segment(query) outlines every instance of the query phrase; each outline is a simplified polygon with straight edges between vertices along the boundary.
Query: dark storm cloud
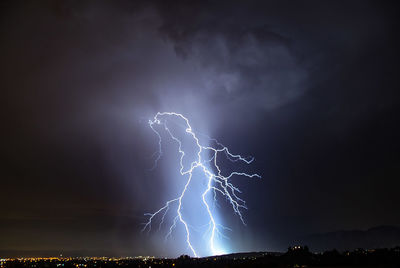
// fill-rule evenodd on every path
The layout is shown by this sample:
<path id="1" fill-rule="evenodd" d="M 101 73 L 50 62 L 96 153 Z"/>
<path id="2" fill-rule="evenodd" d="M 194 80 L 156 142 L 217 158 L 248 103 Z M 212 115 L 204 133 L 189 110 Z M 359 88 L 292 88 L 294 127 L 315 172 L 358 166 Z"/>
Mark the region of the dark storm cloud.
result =
<path id="1" fill-rule="evenodd" d="M 163 189 L 169 188 L 163 171 L 147 172 L 156 143 L 146 125 L 147 119 L 159 110 L 183 112 L 190 117 L 197 129 L 216 137 L 239 152 L 256 155 L 257 161 L 254 168 L 265 177 L 262 181 L 239 181 L 249 203 L 249 227 L 231 236 L 237 250 L 283 249 L 289 240 L 306 233 L 344 228 L 365 228 L 380 224 L 399 224 L 394 188 L 398 189 L 398 124 L 395 116 L 398 112 L 398 48 L 396 7 L 369 1 L 352 1 L 345 4 L 329 1 L 277 2 L 254 1 L 237 3 L 200 1 L 194 2 L 70 1 L 60 2 L 46 1 L 33 3 L 9 1 L 2 3 L 1 30 L 1 86 L 4 96 L 1 100 L 2 129 L 1 213 L 2 235 L 7 234 L 0 245 L 35 249 L 70 248 L 82 243 L 82 235 L 88 239 L 84 243 L 86 249 L 110 247 L 119 252 L 131 251 L 135 254 L 160 254 L 149 237 L 138 236 L 143 213 L 153 210 L 164 200 L 155 182 Z M 23 239 L 34 233 L 44 235 L 46 248 L 35 238 Z"/>
<path id="2" fill-rule="evenodd" d="M 205 5 L 200 7 L 194 6 L 199 14 L 189 17 L 184 16 L 188 11 L 183 8 L 169 14 L 170 9 L 165 11 L 167 17 L 166 22 L 161 26 L 161 31 L 173 40 L 176 52 L 185 59 L 196 58 L 205 70 L 204 74 L 205 88 L 208 92 L 212 92 L 215 99 L 215 105 L 234 103 L 238 106 L 247 103 L 269 109 L 275 108 L 301 95 L 304 88 L 303 84 L 307 76 L 307 68 L 301 64 L 300 60 L 292 50 L 290 38 L 276 30 L 271 26 L 261 21 L 249 21 L 249 18 L 243 19 L 243 14 L 236 9 L 225 9 Z"/>

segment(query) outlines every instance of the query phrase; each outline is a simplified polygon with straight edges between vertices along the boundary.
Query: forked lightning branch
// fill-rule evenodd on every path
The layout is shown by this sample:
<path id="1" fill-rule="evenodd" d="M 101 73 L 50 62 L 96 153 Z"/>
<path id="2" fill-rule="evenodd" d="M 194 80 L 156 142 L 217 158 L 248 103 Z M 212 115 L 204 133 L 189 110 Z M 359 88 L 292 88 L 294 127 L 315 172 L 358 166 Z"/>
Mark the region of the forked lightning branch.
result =
<path id="1" fill-rule="evenodd" d="M 198 137 L 192 128 L 187 118 L 181 114 L 173 112 L 158 112 L 151 121 L 149 119 L 149 125 L 159 139 L 158 143 L 159 147 L 158 153 L 155 164 L 156 165 L 162 154 L 162 136 L 160 132 L 163 130 L 167 136 L 177 143 L 180 157 L 180 164 L 179 171 L 181 175 L 187 178 L 185 185 L 176 198 L 166 201 L 163 207 L 152 213 L 145 214 L 149 218 L 142 231 L 146 230 L 150 231 L 154 220 L 159 216 L 159 229 L 164 222 L 165 218 L 173 203 L 177 203 L 177 208 L 173 213 L 174 218 L 167 234 L 166 239 L 170 236 L 179 223 L 184 227 L 187 245 L 195 257 L 199 256 L 191 241 L 192 237 L 191 228 L 185 219 L 182 210 L 185 195 L 192 180 L 194 171 L 200 171 L 207 182 L 206 189 L 202 193 L 200 202 L 207 212 L 208 222 L 210 235 L 208 243 L 213 254 L 219 253 L 215 246 L 215 240 L 217 235 L 222 235 L 221 230 L 225 228 L 218 223 L 207 200 L 208 195 L 213 195 L 214 201 L 216 201 L 216 195 L 220 194 L 228 200 L 233 210 L 245 225 L 241 210 L 246 208 L 246 202 L 238 196 L 242 192 L 230 182 L 233 176 L 256 177 L 261 179 L 261 175 L 234 171 L 226 176 L 223 175 L 220 165 L 218 165 L 218 159 L 222 156 L 231 161 L 235 162 L 240 161 L 249 164 L 253 162 L 254 158 L 245 158 L 240 155 L 231 153 L 227 147 L 214 140 L 216 145 L 215 147 L 202 145 Z M 184 162 L 185 152 L 182 145 L 183 141 L 170 130 L 168 123 L 173 120 L 179 120 L 183 122 L 185 127 L 185 131 L 184 135 L 189 135 L 189 140 L 193 142 L 196 158 L 185 168 Z M 205 154 L 210 156 L 203 160 Z"/>

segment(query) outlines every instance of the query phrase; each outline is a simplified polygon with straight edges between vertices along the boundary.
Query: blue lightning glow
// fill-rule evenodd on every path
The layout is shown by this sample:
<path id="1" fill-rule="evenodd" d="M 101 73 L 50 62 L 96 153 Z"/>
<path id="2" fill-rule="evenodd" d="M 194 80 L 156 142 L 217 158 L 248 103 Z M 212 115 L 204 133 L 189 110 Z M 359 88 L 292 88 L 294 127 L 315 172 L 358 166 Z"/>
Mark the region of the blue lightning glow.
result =
<path id="1" fill-rule="evenodd" d="M 153 168 L 155 168 L 162 154 L 162 146 L 161 148 L 162 137 L 155 127 L 155 125 L 163 127 L 169 137 L 177 143 L 180 156 L 180 174 L 187 177 L 186 183 L 183 189 L 177 197 L 166 202 L 165 205 L 153 213 L 145 213 L 149 218 L 142 231 L 151 230 L 152 222 L 157 215 L 161 214 L 161 219 L 159 225 L 159 230 L 163 223 L 172 203 L 177 203 L 177 208 L 175 216 L 167 234 L 166 239 L 171 236 L 174 229 L 177 225 L 178 221 L 182 224 L 185 230 L 186 242 L 194 256 L 198 256 L 196 251 L 191 242 L 191 236 L 190 227 L 182 214 L 183 199 L 192 180 L 194 169 L 200 169 L 207 181 L 207 185 L 206 189 L 202 194 L 202 203 L 207 212 L 209 219 L 209 228 L 210 232 L 209 245 L 213 255 L 222 254 L 215 241 L 216 234 L 223 236 L 221 229 L 229 229 L 216 222 L 216 218 L 206 199 L 210 192 L 214 194 L 214 202 L 216 202 L 216 195 L 218 193 L 225 197 L 230 203 L 234 212 L 238 215 L 243 224 L 246 225 L 240 209 L 247 209 L 245 201 L 237 195 L 242 192 L 229 181 L 235 175 L 253 178 L 253 177 L 262 178 L 257 174 L 249 174 L 242 172 L 232 172 L 227 176 L 221 175 L 221 169 L 217 163 L 217 157 L 219 153 L 224 153 L 228 160 L 235 162 L 240 161 L 249 164 L 253 162 L 254 158 L 247 159 L 237 154 L 232 154 L 229 149 L 217 141 L 213 140 L 217 145 L 216 148 L 209 146 L 204 146 L 200 144 L 200 140 L 193 131 L 188 119 L 181 114 L 173 112 L 158 112 L 151 121 L 149 119 L 149 126 L 159 138 L 159 151 Z M 168 127 L 167 123 L 167 119 L 171 117 L 185 122 L 185 131 L 187 135 L 190 135 L 196 148 L 196 159 L 190 164 L 190 168 L 185 169 L 183 162 L 185 152 L 182 147 L 182 141 L 173 134 Z M 202 159 L 202 152 L 210 152 L 211 157 L 208 159 Z M 213 169 L 217 170 L 214 173 Z M 211 167 L 208 166 L 212 163 Z"/>

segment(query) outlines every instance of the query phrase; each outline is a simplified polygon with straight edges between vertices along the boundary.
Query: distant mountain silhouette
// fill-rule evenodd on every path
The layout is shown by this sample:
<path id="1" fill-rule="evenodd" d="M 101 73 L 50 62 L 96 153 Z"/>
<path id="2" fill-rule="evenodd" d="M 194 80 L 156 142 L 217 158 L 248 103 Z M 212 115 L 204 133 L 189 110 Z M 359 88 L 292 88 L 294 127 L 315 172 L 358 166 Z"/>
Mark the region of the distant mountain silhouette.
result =
<path id="1" fill-rule="evenodd" d="M 359 248 L 369 249 L 382 248 L 390 248 L 400 245 L 400 228 L 395 226 L 378 226 L 364 231 L 360 230 L 344 231 L 339 231 L 319 234 L 315 234 L 302 238 L 299 242 L 304 245 L 308 245 L 311 251 L 322 251 L 335 249 L 340 250 L 353 250 Z"/>
<path id="2" fill-rule="evenodd" d="M 203 257 L 203 259 L 212 259 L 216 258 L 223 259 L 235 259 L 252 258 L 256 258 L 266 256 L 280 256 L 285 253 L 277 252 L 239 252 L 235 253 L 232 253 L 228 254 L 211 256 Z"/>

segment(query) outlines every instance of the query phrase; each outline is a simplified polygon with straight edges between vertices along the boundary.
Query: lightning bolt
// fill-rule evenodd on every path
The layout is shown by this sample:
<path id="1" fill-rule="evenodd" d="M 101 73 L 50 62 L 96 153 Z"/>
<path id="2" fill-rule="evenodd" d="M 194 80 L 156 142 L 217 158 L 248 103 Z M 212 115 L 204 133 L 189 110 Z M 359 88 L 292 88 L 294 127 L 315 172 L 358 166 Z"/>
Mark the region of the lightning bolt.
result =
<path id="1" fill-rule="evenodd" d="M 229 229 L 217 223 L 210 207 L 206 199 L 207 194 L 213 193 L 215 203 L 217 192 L 225 197 L 231 205 L 233 210 L 239 217 L 242 223 L 246 225 L 240 209 L 247 209 L 245 201 L 238 196 L 241 192 L 238 188 L 233 185 L 229 180 L 234 176 L 244 176 L 250 178 L 256 177 L 261 178 L 259 174 L 249 174 L 242 172 L 233 171 L 227 176 L 222 175 L 221 169 L 217 162 L 219 154 L 225 154 L 228 160 L 235 162 L 240 161 L 250 165 L 254 160 L 254 158 L 245 158 L 240 155 L 231 153 L 228 148 L 214 139 L 209 139 L 214 141 L 217 146 L 203 146 L 191 126 L 188 119 L 181 114 L 173 112 L 158 112 L 153 119 L 148 122 L 150 127 L 155 133 L 159 140 L 158 144 L 159 148 L 153 169 L 155 168 L 162 154 L 162 136 L 155 126 L 163 127 L 169 137 L 177 143 L 180 156 L 180 174 L 187 177 L 187 181 L 183 189 L 177 197 L 166 202 L 163 207 L 152 213 L 144 214 L 149 217 L 142 230 L 142 232 L 146 230 L 150 231 L 153 221 L 157 215 L 161 215 L 161 220 L 159 224 L 160 229 L 170 208 L 173 203 L 177 203 L 176 213 L 172 224 L 170 227 L 165 239 L 171 236 L 174 229 L 179 221 L 183 226 L 185 230 L 187 244 L 194 256 L 199 257 L 191 242 L 191 237 L 190 226 L 185 220 L 182 214 L 183 199 L 188 188 L 192 180 L 194 169 L 200 169 L 207 180 L 207 188 L 202 194 L 202 202 L 207 212 L 209 219 L 209 229 L 211 233 L 209 243 L 211 251 L 214 255 L 219 254 L 215 247 L 215 236 L 218 234 L 223 236 L 219 228 Z M 190 168 L 185 168 L 183 162 L 185 152 L 182 148 L 182 141 L 175 136 L 170 130 L 167 124 L 167 119 L 172 117 L 183 120 L 186 134 L 192 137 L 196 150 L 196 159 L 190 164 Z M 211 157 L 208 159 L 202 159 L 202 153 L 207 151 L 211 153 Z M 211 167 L 207 166 L 212 163 Z"/>

